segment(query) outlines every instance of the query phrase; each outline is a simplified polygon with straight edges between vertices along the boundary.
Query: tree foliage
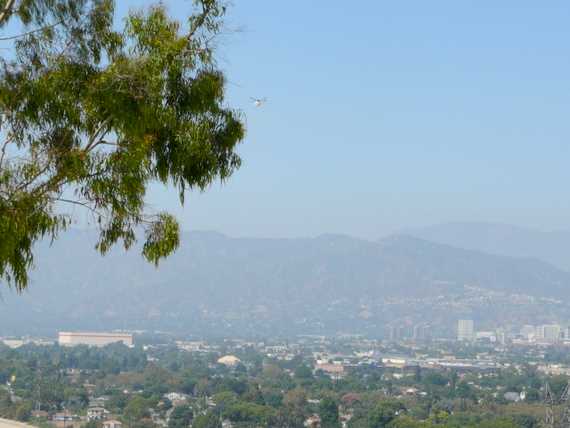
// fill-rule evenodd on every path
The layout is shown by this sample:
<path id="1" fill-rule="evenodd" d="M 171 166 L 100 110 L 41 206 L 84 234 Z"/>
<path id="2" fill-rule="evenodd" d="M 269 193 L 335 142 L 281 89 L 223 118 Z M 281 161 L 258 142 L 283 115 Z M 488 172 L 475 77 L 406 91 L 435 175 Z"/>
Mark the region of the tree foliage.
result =
<path id="1" fill-rule="evenodd" d="M 150 407 L 148 401 L 144 398 L 140 396 L 136 396 L 130 400 L 125 408 L 124 414 L 126 419 L 129 421 L 139 421 L 149 416 L 148 408 Z"/>
<path id="2" fill-rule="evenodd" d="M 77 210 L 85 210 L 99 227 L 98 251 L 105 253 L 118 241 L 128 248 L 136 242 L 137 231 L 144 230 L 143 256 L 155 264 L 179 246 L 179 229 L 176 220 L 167 212 L 152 212 L 144 203 L 149 183 L 158 182 L 176 186 L 182 203 L 187 189 L 205 190 L 215 179 L 225 180 L 241 165 L 235 146 L 244 138 L 244 127 L 239 113 L 224 104 L 225 76 L 216 66 L 212 41 L 221 28 L 225 7 L 217 0 L 197 0 L 186 23 L 171 19 L 162 5 L 127 15 L 122 29 L 116 29 L 113 0 L 0 0 L 0 30 L 19 28 L 20 34 L 0 38 L 3 44 L 0 72 L 0 276 L 20 290 L 27 286 L 29 269 L 33 264 L 33 245 L 44 237 L 54 239 L 74 221 Z"/>
<path id="3" fill-rule="evenodd" d="M 198 416 L 195 420 L 193 424 L 193 428 L 221 428 L 222 424 L 219 417 L 214 414 L 210 412 L 206 414 Z"/>
<path id="4" fill-rule="evenodd" d="M 339 415 L 338 404 L 333 398 L 329 397 L 324 397 L 319 404 L 319 415 L 321 419 L 321 424 L 323 428 L 336 428 L 340 426 L 339 419 Z"/>
<path id="5" fill-rule="evenodd" d="M 381 402 L 376 405 L 368 415 L 369 425 L 370 428 L 382 428 L 387 427 L 389 423 L 393 421 L 397 416 L 399 412 L 403 410 L 404 406 L 400 402 L 396 401 L 390 401 L 386 400 Z"/>
<path id="6" fill-rule="evenodd" d="M 168 422 L 168 428 L 185 428 L 191 425 L 192 420 L 194 415 L 192 409 L 189 405 L 181 405 L 174 408 Z"/>

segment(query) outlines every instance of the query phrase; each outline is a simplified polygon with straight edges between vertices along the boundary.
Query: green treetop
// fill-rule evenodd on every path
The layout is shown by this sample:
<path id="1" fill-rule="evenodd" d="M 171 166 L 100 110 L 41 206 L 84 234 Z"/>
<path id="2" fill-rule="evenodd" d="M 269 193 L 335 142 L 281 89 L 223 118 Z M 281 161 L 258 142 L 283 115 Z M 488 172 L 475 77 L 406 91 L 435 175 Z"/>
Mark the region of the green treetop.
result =
<path id="1" fill-rule="evenodd" d="M 177 187 L 183 204 L 186 189 L 204 190 L 216 179 L 226 180 L 241 164 L 235 147 L 244 137 L 244 127 L 239 113 L 224 104 L 224 75 L 216 68 L 211 43 L 219 31 L 225 8 L 218 0 L 198 0 L 190 12 L 188 21 L 181 23 L 170 18 L 162 6 L 155 6 L 144 12 L 132 12 L 125 19 L 123 28 L 116 28 L 113 0 L 0 0 L 0 175 L 0 277 L 20 290 L 27 286 L 29 269 L 33 263 L 33 245 L 44 237 L 54 239 L 73 222 L 72 206 L 89 212 L 101 231 L 97 247 L 103 254 L 119 240 L 127 249 L 135 242 L 137 229 L 145 230 L 145 241 L 141 251 L 145 258 L 155 263 L 175 250 L 179 244 L 179 229 L 176 220 L 167 213 L 150 211 L 145 205 L 145 195 L 149 184 L 156 181 Z M 7 34 L 15 28 L 20 28 L 19 34 Z"/>

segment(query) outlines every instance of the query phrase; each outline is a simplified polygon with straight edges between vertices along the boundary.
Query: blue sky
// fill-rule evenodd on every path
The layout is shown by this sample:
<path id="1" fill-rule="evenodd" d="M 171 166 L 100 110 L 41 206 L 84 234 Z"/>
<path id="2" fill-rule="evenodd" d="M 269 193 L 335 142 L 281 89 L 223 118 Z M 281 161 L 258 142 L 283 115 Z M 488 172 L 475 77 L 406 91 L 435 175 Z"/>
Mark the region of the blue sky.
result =
<path id="1" fill-rule="evenodd" d="M 179 207 L 176 193 L 155 187 L 148 200 L 155 207 L 173 210 L 185 229 L 217 230 L 233 236 L 312 236 L 322 233 L 345 233 L 372 239 L 397 229 L 451 221 L 484 221 L 508 223 L 548 230 L 570 227 L 570 114 L 570 3 L 563 1 L 387 1 L 293 0 L 287 1 L 235 0 L 226 20 L 228 29 L 243 29 L 239 32 L 222 36 L 219 42 L 220 66 L 229 74 L 228 102 L 246 114 L 248 135 L 240 150 L 244 166 L 225 186 L 214 185 L 206 194 L 191 194 L 184 209 Z M 187 16 L 190 1 L 165 1 L 173 15 Z M 151 1 L 120 1 L 120 13 Z M 269 101 L 263 108 L 253 108 L 248 97 L 267 97 Z"/>

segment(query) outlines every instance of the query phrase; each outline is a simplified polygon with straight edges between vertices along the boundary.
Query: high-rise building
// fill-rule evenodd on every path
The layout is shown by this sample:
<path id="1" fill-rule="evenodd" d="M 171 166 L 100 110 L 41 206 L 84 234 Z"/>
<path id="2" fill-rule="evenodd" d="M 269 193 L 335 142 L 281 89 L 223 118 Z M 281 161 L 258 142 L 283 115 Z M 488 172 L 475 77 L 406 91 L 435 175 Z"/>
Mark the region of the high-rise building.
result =
<path id="1" fill-rule="evenodd" d="M 474 325 L 474 320 L 459 320 L 457 328 L 457 339 L 460 341 L 470 341 L 474 340 L 475 336 Z"/>
<path id="2" fill-rule="evenodd" d="M 506 344 L 507 340 L 507 335 L 504 329 L 500 328 L 496 330 L 496 339 L 499 344 L 504 345 Z"/>
<path id="3" fill-rule="evenodd" d="M 413 326 L 412 335 L 412 339 L 415 341 L 425 341 L 430 339 L 430 332 L 429 325 L 424 323 L 420 323 L 422 324 L 417 324 Z"/>
<path id="4" fill-rule="evenodd" d="M 389 340 L 393 342 L 399 341 L 403 338 L 403 334 L 402 327 L 399 325 L 392 325 L 390 326 L 389 327 Z"/>
<path id="5" fill-rule="evenodd" d="M 536 338 L 537 334 L 537 330 L 535 326 L 531 325 L 525 325 L 520 329 L 520 334 L 524 339 L 528 340 L 532 340 Z"/>
<path id="6" fill-rule="evenodd" d="M 562 329 L 560 325 L 556 324 L 549 325 L 542 325 L 537 328 L 537 338 L 543 340 L 551 342 L 555 342 L 560 340 L 561 336 Z"/>

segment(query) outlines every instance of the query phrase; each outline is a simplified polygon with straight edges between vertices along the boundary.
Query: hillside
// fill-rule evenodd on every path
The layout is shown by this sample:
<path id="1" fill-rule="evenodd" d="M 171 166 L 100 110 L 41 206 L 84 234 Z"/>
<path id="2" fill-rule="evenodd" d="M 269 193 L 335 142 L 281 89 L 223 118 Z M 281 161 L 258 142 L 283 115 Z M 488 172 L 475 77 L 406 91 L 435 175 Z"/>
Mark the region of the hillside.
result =
<path id="1" fill-rule="evenodd" d="M 371 242 L 338 235 L 328 235 L 310 239 L 236 239 L 215 233 L 195 232 L 184 234 L 180 250 L 157 269 L 143 261 L 136 251 L 126 253 L 118 248 L 103 259 L 92 250 L 93 236 L 85 232 L 72 231 L 50 248 L 45 244 L 39 250 L 31 288 L 20 297 L 5 288 L 0 306 L 0 335 L 23 331 L 53 332 L 58 329 L 85 329 L 136 328 L 172 330 L 203 334 L 283 332 L 289 333 L 373 329 L 395 316 L 392 300 L 421 299 L 425 304 L 409 316 L 431 317 L 430 300 L 439 295 L 451 299 L 465 294 L 465 286 L 484 289 L 504 295 L 517 294 L 551 298 L 565 298 L 570 287 L 570 274 L 535 259 L 519 259 L 460 249 L 402 235 L 389 237 L 378 242 Z M 396 315 L 403 316 L 409 307 L 403 304 Z"/>
<path id="2" fill-rule="evenodd" d="M 504 224 L 490 223 L 446 223 L 405 231 L 411 235 L 423 239 L 456 247 L 480 251 L 492 254 L 503 255 L 515 257 L 529 257 L 541 259 L 562 269 L 570 271 L 570 231 L 554 231 L 546 232 Z"/>

